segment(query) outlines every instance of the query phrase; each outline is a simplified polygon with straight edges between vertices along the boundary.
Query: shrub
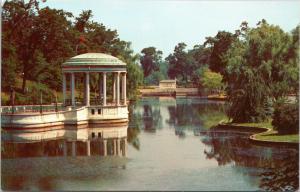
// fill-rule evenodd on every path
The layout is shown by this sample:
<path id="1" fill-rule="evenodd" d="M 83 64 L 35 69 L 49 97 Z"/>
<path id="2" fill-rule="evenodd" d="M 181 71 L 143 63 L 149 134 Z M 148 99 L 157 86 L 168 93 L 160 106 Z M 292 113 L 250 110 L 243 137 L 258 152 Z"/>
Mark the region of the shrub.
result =
<path id="1" fill-rule="evenodd" d="M 275 130 L 276 130 L 281 134 L 295 133 L 299 133 L 299 116 L 298 105 L 296 104 L 280 104 L 276 106 L 273 114 L 273 119 L 272 124 Z"/>

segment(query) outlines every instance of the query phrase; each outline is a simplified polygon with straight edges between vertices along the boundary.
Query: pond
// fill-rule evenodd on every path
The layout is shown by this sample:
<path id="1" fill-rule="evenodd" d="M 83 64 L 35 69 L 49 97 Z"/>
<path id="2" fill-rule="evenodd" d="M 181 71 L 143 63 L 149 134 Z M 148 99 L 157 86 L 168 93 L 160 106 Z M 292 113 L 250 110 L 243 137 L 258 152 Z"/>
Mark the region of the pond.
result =
<path id="1" fill-rule="evenodd" d="M 198 98 L 186 98 L 150 97 L 140 99 L 130 105 L 130 120 L 127 131 L 127 152 L 126 157 L 109 155 L 104 157 L 102 151 L 95 140 L 91 147 L 91 156 L 86 156 L 85 144 L 79 141 L 76 142 L 78 146 L 75 157 L 68 155 L 63 155 L 62 148 L 63 138 L 59 138 L 40 142 L 25 143 L 21 142 L 15 143 L 2 141 L 2 172 L 1 176 L 2 189 L 7 190 L 122 190 L 246 190 L 297 190 L 299 185 L 298 178 L 298 149 L 283 147 L 266 147 L 254 145 L 249 142 L 248 138 L 251 133 L 247 132 L 209 131 L 209 128 L 225 117 L 225 106 L 223 102 L 217 101 L 210 101 Z M 113 154 L 112 149 L 108 143 L 108 154 Z"/>

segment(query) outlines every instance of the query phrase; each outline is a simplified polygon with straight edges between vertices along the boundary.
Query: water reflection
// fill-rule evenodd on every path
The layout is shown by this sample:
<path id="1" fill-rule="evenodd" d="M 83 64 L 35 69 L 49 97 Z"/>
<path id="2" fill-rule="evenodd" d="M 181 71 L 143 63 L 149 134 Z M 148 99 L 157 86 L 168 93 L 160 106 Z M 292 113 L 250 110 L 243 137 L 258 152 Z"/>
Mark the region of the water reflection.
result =
<path id="1" fill-rule="evenodd" d="M 296 191 L 299 187 L 299 164 L 298 149 L 282 147 L 261 147 L 250 144 L 247 138 L 249 137 L 250 133 L 236 133 L 220 131 L 211 131 L 201 133 L 202 135 L 201 141 L 211 148 L 203 151 L 208 159 L 214 159 L 218 162 L 219 166 L 223 166 L 227 164 L 234 163 L 233 165 L 248 168 L 255 168 L 255 172 L 251 169 L 243 169 L 244 172 L 250 176 L 259 178 L 259 187 L 264 190 L 279 191 Z"/>
<path id="2" fill-rule="evenodd" d="M 2 159 L 1 163 L 2 167 L 2 189 L 9 190 L 53 190 L 57 189 L 56 180 L 70 178 L 76 179 L 76 177 L 83 178 L 88 178 L 94 175 L 94 179 L 108 173 L 103 170 L 113 167 L 122 169 L 126 168 L 127 159 L 122 157 L 127 157 L 127 125 L 110 127 L 100 127 L 97 125 L 90 125 L 88 126 L 79 126 L 53 127 L 43 131 L 26 132 L 22 131 L 4 131 L 2 134 L 1 151 Z"/>
<path id="3" fill-rule="evenodd" d="M 131 127 L 129 124 L 129 129 L 132 127 L 143 130 L 150 133 L 155 133 L 159 129 L 166 127 L 173 127 L 176 135 L 181 138 L 184 138 L 187 130 L 192 130 L 195 135 L 199 135 L 199 131 L 200 132 L 207 129 L 212 126 L 216 124 L 221 120 L 225 118 L 225 109 L 224 102 L 216 101 L 210 101 L 203 99 L 178 98 L 168 97 L 160 97 L 156 98 L 143 98 L 135 103 L 133 103 L 129 109 L 130 113 L 129 118 L 130 116 Z"/>
<path id="4" fill-rule="evenodd" d="M 277 191 L 298 189 L 298 149 L 280 147 L 276 148 L 256 146 L 248 142 L 249 133 L 234 133 L 230 131 L 210 130 L 209 127 L 216 124 L 225 117 L 225 108 L 224 103 L 196 98 L 143 98 L 129 105 L 129 116 L 130 120 L 128 126 L 112 127 L 86 126 L 66 127 L 49 130 L 45 129 L 35 133 L 24 133 L 16 132 L 12 134 L 2 133 L 2 188 L 6 190 L 84 190 L 105 190 L 124 190 L 128 191 L 137 190 L 204 190 L 209 191 L 218 190 L 273 190 Z M 125 149 L 128 144 L 128 158 L 124 158 Z M 106 157 L 104 149 L 104 143 L 106 147 Z M 119 152 L 117 146 L 121 146 Z"/>
<path id="5" fill-rule="evenodd" d="M 180 138 L 185 138 L 188 133 L 192 131 L 194 136 L 200 136 L 201 140 L 206 146 L 203 152 L 207 159 L 216 160 L 219 166 L 234 165 L 234 170 L 248 176 L 250 182 L 264 190 L 297 190 L 299 185 L 298 178 L 298 149 L 263 147 L 257 146 L 250 144 L 248 138 L 251 133 L 232 133 L 232 131 L 221 132 L 219 131 L 206 131 L 211 127 L 215 125 L 221 120 L 226 119 L 225 111 L 226 107 L 223 102 L 210 101 L 198 99 L 176 98 L 144 98 L 136 103 L 132 108 L 131 122 L 135 124 L 135 129 L 128 128 L 131 130 L 138 130 L 134 133 L 140 134 L 140 130 L 154 133 L 158 130 L 168 127 L 173 128 L 174 134 Z"/>
<path id="6" fill-rule="evenodd" d="M 265 171 L 261 173 L 260 177 L 261 177 L 260 187 L 265 190 L 272 191 L 295 191 L 299 189 L 299 157 L 297 153 L 290 153 L 290 154 L 286 156 L 274 165 L 270 164 L 265 166 Z"/>
<path id="7" fill-rule="evenodd" d="M 96 125 L 90 125 L 90 127 L 84 126 L 52 127 L 45 131 L 23 132 L 25 131 L 6 131 L 2 133 L 2 158 L 36 157 L 66 156 L 80 156 L 103 155 L 101 156 L 111 155 L 126 156 L 127 152 L 127 126 L 103 127 L 99 127 Z"/>

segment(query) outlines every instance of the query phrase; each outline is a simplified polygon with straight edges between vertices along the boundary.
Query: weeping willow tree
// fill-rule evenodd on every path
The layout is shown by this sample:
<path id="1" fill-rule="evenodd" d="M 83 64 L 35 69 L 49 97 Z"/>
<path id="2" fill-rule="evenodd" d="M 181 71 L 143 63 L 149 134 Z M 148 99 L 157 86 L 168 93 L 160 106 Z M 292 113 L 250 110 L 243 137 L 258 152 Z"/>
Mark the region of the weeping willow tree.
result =
<path id="1" fill-rule="evenodd" d="M 230 106 L 227 113 L 230 118 L 235 122 L 257 122 L 265 120 L 271 113 L 271 104 L 278 99 L 287 96 L 290 92 L 298 93 L 298 71 L 296 47 L 293 43 L 294 37 L 290 34 L 285 32 L 277 26 L 270 25 L 264 20 L 258 23 L 256 28 L 250 28 L 243 26 L 238 39 L 233 43 L 231 47 L 223 58 L 227 62 L 226 73 L 228 84 L 228 93 Z"/>

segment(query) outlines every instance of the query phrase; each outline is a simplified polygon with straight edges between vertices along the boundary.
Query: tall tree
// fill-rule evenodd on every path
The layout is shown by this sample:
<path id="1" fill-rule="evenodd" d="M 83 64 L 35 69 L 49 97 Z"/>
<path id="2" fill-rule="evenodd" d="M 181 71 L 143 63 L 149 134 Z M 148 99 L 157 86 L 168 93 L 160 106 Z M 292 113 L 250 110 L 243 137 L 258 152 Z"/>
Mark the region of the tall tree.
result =
<path id="1" fill-rule="evenodd" d="M 189 53 L 194 59 L 195 64 L 194 62 L 192 73 L 190 74 L 192 82 L 193 82 L 194 86 L 201 87 L 200 78 L 203 74 L 203 70 L 206 69 L 209 64 L 210 57 L 211 53 L 211 48 L 204 47 L 203 45 L 196 45 L 192 48 L 194 49 L 189 50 Z"/>
<path id="2" fill-rule="evenodd" d="M 60 90 L 61 75 L 60 66 L 66 59 L 71 57 L 75 55 L 74 47 L 74 43 L 76 38 L 76 33 L 72 26 L 72 22 L 70 21 L 73 16 L 71 13 L 61 10 L 51 9 L 47 7 L 39 10 L 37 20 L 35 28 L 37 29 L 38 33 L 34 38 L 39 38 L 41 43 L 37 48 L 41 52 L 41 56 L 47 64 L 43 66 L 38 70 L 36 70 L 36 74 L 34 76 L 39 76 L 40 80 L 52 88 L 55 88 L 56 90 Z"/>
<path id="3" fill-rule="evenodd" d="M 34 37 L 39 34 L 35 28 L 36 20 L 36 16 L 39 9 L 38 2 L 34 0 L 30 0 L 30 1 L 26 3 L 23 1 L 14 0 L 16 1 L 6 1 L 3 6 L 2 16 L 3 22 L 3 33 L 6 34 L 2 37 L 8 38 L 3 41 L 13 44 L 11 45 L 15 47 L 15 52 L 18 57 L 18 64 L 17 68 L 21 71 L 23 78 L 22 90 L 25 91 L 26 81 L 29 76 L 28 70 L 33 66 L 33 61 L 36 55 L 35 53 L 37 45 L 41 42 Z M 3 61 L 6 62 L 6 60 Z"/>
<path id="4" fill-rule="evenodd" d="M 223 31 L 219 31 L 215 37 L 207 37 L 205 42 L 203 46 L 207 46 L 211 48 L 211 53 L 209 61 L 209 67 L 212 71 L 220 73 L 223 75 L 224 75 L 226 64 L 226 63 L 227 62 L 223 61 L 223 57 L 226 53 L 229 48 L 230 48 L 231 44 L 235 41 L 236 37 L 236 35 L 229 32 Z"/>
<path id="5" fill-rule="evenodd" d="M 140 62 L 142 66 L 144 73 L 144 77 L 145 77 L 149 76 L 152 72 L 160 70 L 159 69 L 159 65 L 162 61 L 162 51 L 158 50 L 154 47 L 148 47 L 146 48 L 145 48 L 141 51 L 142 55 L 140 59 Z"/>
<path id="6" fill-rule="evenodd" d="M 186 44 L 184 43 L 179 43 L 179 44 L 175 46 L 174 53 L 169 55 L 166 59 L 169 65 L 168 72 L 168 76 L 171 78 L 177 78 L 185 82 L 186 84 L 189 79 L 190 79 L 190 75 L 193 71 L 195 68 L 195 62 L 193 56 L 186 51 L 185 52 Z"/>
<path id="7" fill-rule="evenodd" d="M 230 78 L 227 79 L 229 85 L 228 90 L 230 105 L 228 112 L 229 117 L 238 122 L 261 121 L 267 117 L 268 113 L 268 107 L 272 99 L 276 99 L 285 96 L 291 91 L 298 88 L 290 85 L 297 85 L 298 77 L 298 66 L 296 62 L 295 56 L 291 56 L 291 52 L 292 38 L 290 34 L 286 33 L 278 26 L 270 25 L 264 20 L 258 23 L 256 28 L 251 28 L 245 33 L 245 37 L 233 44 L 226 55 L 226 60 L 227 64 L 226 71 Z"/>
<path id="8" fill-rule="evenodd" d="M 2 38 L 3 46 L 2 78 L 6 81 L 1 85 L 7 92 L 11 85 L 15 85 L 16 79 L 23 78 L 22 91 L 24 92 L 27 86 L 25 81 L 30 80 L 45 84 L 48 86 L 38 86 L 47 89 L 51 88 L 57 90 L 61 90 L 61 64 L 67 59 L 77 54 L 89 52 L 100 52 L 110 54 L 119 58 L 128 64 L 128 76 L 131 80 L 129 82 L 128 91 L 133 93 L 143 81 L 143 75 L 140 67 L 138 64 L 139 57 L 134 54 L 131 48 L 131 43 L 120 39 L 116 30 L 107 29 L 104 25 L 91 20 L 93 14 L 90 10 L 84 11 L 74 20 L 72 13 L 47 7 L 39 9 L 39 2 L 36 0 L 25 1 L 21 0 L 15 0 L 11 1 L 6 1 L 3 6 L 2 16 L 3 32 Z M 28 92 L 26 98 L 31 98 Z M 36 86 L 35 90 L 40 90 Z"/>

